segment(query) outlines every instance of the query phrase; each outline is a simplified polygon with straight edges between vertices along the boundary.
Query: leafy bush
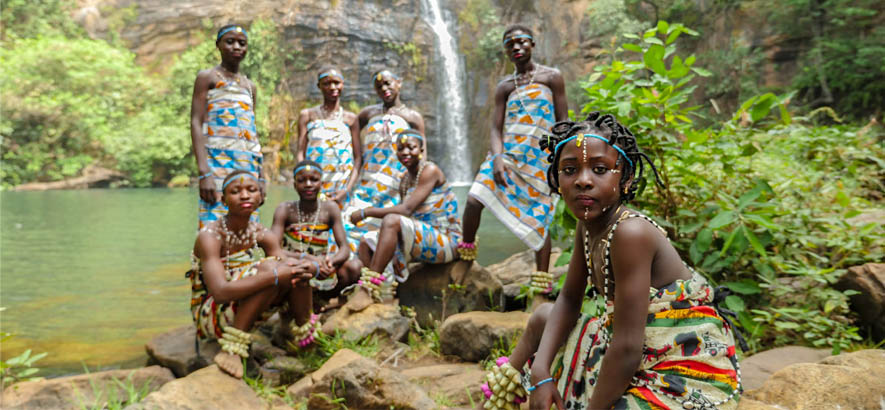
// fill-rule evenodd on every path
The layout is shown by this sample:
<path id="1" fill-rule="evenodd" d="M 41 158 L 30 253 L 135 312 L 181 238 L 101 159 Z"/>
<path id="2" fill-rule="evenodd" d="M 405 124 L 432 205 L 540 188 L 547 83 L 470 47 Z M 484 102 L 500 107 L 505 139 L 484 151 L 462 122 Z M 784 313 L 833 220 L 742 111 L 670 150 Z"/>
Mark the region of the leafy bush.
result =
<path id="1" fill-rule="evenodd" d="M 681 255 L 715 283 L 726 284 L 744 297 L 730 296 L 725 305 L 738 312 L 741 322 L 750 333 L 753 348 L 795 342 L 831 346 L 836 352 L 859 338 L 851 320 L 846 298 L 850 293 L 831 288 L 846 267 L 882 258 L 885 233 L 879 224 L 856 226 L 846 222 L 865 209 L 881 207 L 881 192 L 885 191 L 885 153 L 879 128 L 850 126 L 822 127 L 803 125 L 808 118 L 793 118 L 786 107 L 791 95 L 764 94 L 747 100 L 731 120 L 716 129 L 696 129 L 696 107 L 685 107 L 694 88 L 691 84 L 696 75 L 708 76 L 708 71 L 694 66 L 695 56 L 679 57 L 675 41 L 682 34 L 697 34 L 681 25 L 662 22 L 626 43 L 610 65 L 599 66 L 586 82 L 583 112 L 600 111 L 613 113 L 638 136 L 640 146 L 655 159 L 667 188 L 649 187 L 647 181 L 639 181 L 641 194 L 634 205 L 646 211 L 666 227 Z M 557 208 L 555 235 L 573 236 L 574 220 L 562 206 Z M 566 254 L 558 262 L 567 262 Z"/>

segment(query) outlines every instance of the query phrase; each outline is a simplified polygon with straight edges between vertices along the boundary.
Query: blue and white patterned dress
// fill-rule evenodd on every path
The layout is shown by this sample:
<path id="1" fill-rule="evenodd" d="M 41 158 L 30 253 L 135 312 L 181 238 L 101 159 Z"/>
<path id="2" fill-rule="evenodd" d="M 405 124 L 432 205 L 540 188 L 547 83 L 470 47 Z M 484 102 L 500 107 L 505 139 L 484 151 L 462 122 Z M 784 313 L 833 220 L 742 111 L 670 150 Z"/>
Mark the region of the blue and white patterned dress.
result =
<path id="1" fill-rule="evenodd" d="M 342 113 L 339 109 L 336 119 L 318 119 L 311 121 L 307 124 L 307 140 L 306 159 L 319 163 L 322 168 L 322 192 L 328 196 L 335 192 L 345 189 L 347 182 L 353 171 L 353 153 L 352 138 L 349 127 L 342 119 Z"/>

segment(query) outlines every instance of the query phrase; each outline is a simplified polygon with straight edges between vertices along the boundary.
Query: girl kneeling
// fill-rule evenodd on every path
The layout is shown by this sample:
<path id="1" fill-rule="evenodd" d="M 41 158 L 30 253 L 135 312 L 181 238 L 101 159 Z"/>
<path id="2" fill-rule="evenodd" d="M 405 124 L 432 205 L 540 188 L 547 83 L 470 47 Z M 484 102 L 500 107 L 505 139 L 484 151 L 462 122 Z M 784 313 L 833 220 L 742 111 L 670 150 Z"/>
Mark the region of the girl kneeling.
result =
<path id="1" fill-rule="evenodd" d="M 295 321 L 293 328 L 310 327 L 311 291 L 306 281 L 317 268 L 313 262 L 284 258 L 279 243 L 279 239 L 258 223 L 250 220 L 250 216 L 262 201 L 262 193 L 258 180 L 251 172 L 235 171 L 224 180 L 222 187 L 222 199 L 229 212 L 217 220 L 210 222 L 199 231 L 193 250 L 191 271 L 187 275 L 192 281 L 191 309 L 199 338 L 218 339 L 223 349 L 213 358 L 220 368 L 234 377 L 241 378 L 244 371 L 241 358 L 247 358 L 251 339 L 250 331 L 254 323 L 265 315 L 269 316 L 273 309 L 288 303 L 288 309 L 284 314 L 284 318 Z M 256 246 L 263 248 L 267 257 L 260 260 L 254 259 Z"/>
<path id="2" fill-rule="evenodd" d="M 530 394 L 531 408 L 549 409 L 554 402 L 559 409 L 646 408 L 712 409 L 734 407 L 741 387 L 731 323 L 718 312 L 714 300 L 714 290 L 703 277 L 686 265 L 668 240 L 664 230 L 647 217 L 623 205 L 634 197 L 643 168 L 641 161 L 651 162 L 638 148 L 635 137 L 612 116 L 593 113 L 582 123 L 560 122 L 553 127 L 554 137 L 541 141 L 541 147 L 551 152 L 547 179 L 553 191 L 559 191 L 569 210 L 579 219 L 572 257 L 564 287 L 554 305 L 545 304 L 532 315 L 526 331 L 510 357 L 500 358 L 494 372 L 505 376 L 492 378 L 483 388 L 491 399 L 487 408 L 512 406 L 507 398 L 519 400 Z M 603 303 L 599 313 L 580 315 L 588 277 Z M 519 368 L 527 370 L 514 390 L 497 379 L 520 380 Z"/>
<path id="3" fill-rule="evenodd" d="M 353 224 L 358 224 L 367 217 L 382 218 L 381 230 L 364 235 L 358 249 L 358 256 L 364 266 L 359 283 L 364 290 L 358 290 L 352 301 L 347 302 L 350 310 L 360 310 L 370 304 L 373 299 L 377 302 L 392 299 L 396 282 L 404 282 L 409 274 L 407 264 L 412 261 L 420 261 L 428 263 L 444 263 L 454 261 L 456 254 L 455 248 L 461 237 L 461 228 L 458 218 L 458 206 L 455 195 L 447 183 L 445 175 L 437 165 L 423 159 L 424 136 L 419 130 L 407 129 L 397 134 L 395 148 L 399 160 L 407 170 L 400 181 L 399 192 L 401 200 L 399 205 L 383 208 L 370 207 L 353 212 L 350 217 Z"/>

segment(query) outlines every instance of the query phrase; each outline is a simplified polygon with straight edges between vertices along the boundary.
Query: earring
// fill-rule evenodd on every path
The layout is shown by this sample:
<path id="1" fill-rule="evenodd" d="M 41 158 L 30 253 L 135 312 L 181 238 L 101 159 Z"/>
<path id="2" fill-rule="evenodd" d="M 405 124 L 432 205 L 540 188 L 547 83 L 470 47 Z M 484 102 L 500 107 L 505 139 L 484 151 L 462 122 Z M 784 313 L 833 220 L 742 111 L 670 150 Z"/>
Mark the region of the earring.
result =
<path id="1" fill-rule="evenodd" d="M 419 154 L 418 157 L 419 161 L 421 159 L 423 159 L 423 154 Z"/>
<path id="2" fill-rule="evenodd" d="M 628 194 L 629 190 L 629 186 L 625 186 L 623 190 L 623 194 L 626 195 Z"/>
<path id="3" fill-rule="evenodd" d="M 560 194 L 562 193 L 561 188 L 561 186 L 557 188 L 558 193 Z"/>

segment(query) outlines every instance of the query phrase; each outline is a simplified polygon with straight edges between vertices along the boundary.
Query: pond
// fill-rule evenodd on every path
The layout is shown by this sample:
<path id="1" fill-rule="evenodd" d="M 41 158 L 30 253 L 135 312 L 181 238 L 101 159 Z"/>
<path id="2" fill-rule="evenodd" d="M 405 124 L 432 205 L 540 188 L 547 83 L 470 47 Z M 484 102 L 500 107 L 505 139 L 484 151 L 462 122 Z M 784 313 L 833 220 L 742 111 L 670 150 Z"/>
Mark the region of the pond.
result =
<path id="1" fill-rule="evenodd" d="M 144 344 L 154 336 L 175 327 L 190 323 L 189 300 L 189 283 L 184 277 L 196 231 L 197 193 L 195 189 L 109 189 L 32 192 L 3 192 L 0 196 L 0 305 L 6 308 L 0 315 L 1 330 L 15 334 L 2 345 L 2 357 L 7 359 L 28 349 L 49 354 L 35 365 L 42 369 L 40 375 L 49 376 L 83 372 L 84 365 L 90 370 L 135 367 L 145 363 Z M 485 266 L 527 248 L 489 213 L 485 211 L 479 235 L 482 241 L 479 262 Z M 262 209 L 262 223 L 269 226 L 274 209 L 279 203 L 296 197 L 293 189 L 281 186 L 270 187 L 266 204 Z M 460 187 L 455 189 L 462 205 L 468 187 Z"/>

